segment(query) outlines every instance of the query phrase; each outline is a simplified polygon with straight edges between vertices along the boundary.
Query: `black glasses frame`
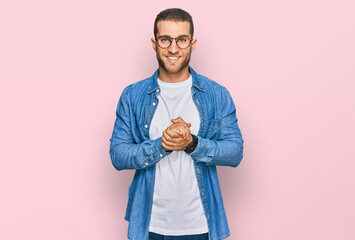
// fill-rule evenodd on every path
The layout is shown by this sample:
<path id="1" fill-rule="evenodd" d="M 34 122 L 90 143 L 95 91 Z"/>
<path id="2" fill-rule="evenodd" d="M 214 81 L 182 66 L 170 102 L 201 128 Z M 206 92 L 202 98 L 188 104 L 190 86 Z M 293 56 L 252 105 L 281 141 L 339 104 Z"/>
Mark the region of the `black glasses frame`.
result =
<path id="1" fill-rule="evenodd" d="M 176 45 L 181 49 L 185 49 L 189 47 L 191 45 L 193 38 L 191 38 L 187 36 L 180 36 L 176 38 L 173 38 L 169 36 L 165 35 L 157 37 L 155 37 L 157 44 L 160 48 L 166 49 L 170 47 L 172 43 L 173 40 L 175 40 Z M 177 40 L 182 38 L 183 37 L 187 37 L 190 41 L 189 45 L 187 47 L 183 48 L 181 48 L 178 44 Z M 163 47 L 159 45 L 159 39 L 163 37 L 168 38 L 170 42 L 170 43 L 167 47 Z"/>

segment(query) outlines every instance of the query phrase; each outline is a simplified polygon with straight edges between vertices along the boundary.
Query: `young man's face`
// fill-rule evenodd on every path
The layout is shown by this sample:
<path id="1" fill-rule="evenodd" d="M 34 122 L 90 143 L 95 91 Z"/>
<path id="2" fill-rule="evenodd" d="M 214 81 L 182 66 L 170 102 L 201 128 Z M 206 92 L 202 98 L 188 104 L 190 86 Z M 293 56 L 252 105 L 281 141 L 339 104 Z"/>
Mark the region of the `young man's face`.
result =
<path id="1" fill-rule="evenodd" d="M 168 48 L 163 48 L 159 47 L 157 43 L 155 38 L 151 39 L 159 64 L 160 68 L 170 74 L 176 74 L 187 68 L 191 57 L 191 53 L 194 49 L 197 41 L 193 39 L 190 46 L 184 49 L 178 47 L 174 39 L 171 44 Z M 191 37 L 190 30 L 190 23 L 187 21 L 162 20 L 157 23 L 158 32 L 156 37 L 165 36 L 169 36 L 172 38 L 176 38 L 180 36 L 186 36 Z"/>

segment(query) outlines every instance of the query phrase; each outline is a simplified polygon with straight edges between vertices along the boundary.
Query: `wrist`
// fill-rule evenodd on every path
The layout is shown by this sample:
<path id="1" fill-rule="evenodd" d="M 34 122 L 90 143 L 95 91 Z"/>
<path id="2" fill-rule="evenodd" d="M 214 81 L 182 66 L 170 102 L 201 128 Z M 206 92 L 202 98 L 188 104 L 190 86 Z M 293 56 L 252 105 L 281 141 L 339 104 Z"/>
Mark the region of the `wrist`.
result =
<path id="1" fill-rule="evenodd" d="M 187 147 L 189 145 L 193 142 L 193 137 L 191 133 L 189 136 L 188 143 Z"/>
<path id="2" fill-rule="evenodd" d="M 188 153 L 190 153 L 194 151 L 198 144 L 198 137 L 193 134 L 191 134 L 190 138 L 191 136 L 191 138 L 189 142 L 189 143 L 184 151 Z"/>

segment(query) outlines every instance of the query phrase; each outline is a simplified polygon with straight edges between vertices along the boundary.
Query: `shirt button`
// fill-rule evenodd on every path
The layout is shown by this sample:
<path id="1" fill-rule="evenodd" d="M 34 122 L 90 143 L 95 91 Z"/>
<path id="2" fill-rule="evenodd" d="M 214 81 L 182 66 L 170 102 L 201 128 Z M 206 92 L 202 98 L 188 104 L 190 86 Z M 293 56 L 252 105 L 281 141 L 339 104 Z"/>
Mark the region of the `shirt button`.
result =
<path id="1" fill-rule="evenodd" d="M 148 125 L 143 126 L 146 128 L 148 128 Z"/>
<path id="2" fill-rule="evenodd" d="M 163 154 L 160 154 L 160 157 L 163 157 Z"/>
<path id="3" fill-rule="evenodd" d="M 154 102 L 151 104 L 154 106 L 157 104 Z"/>
<path id="4" fill-rule="evenodd" d="M 146 162 L 145 165 L 148 165 L 148 162 Z"/>
<path id="5" fill-rule="evenodd" d="M 158 89 L 155 91 L 159 92 L 161 90 Z"/>

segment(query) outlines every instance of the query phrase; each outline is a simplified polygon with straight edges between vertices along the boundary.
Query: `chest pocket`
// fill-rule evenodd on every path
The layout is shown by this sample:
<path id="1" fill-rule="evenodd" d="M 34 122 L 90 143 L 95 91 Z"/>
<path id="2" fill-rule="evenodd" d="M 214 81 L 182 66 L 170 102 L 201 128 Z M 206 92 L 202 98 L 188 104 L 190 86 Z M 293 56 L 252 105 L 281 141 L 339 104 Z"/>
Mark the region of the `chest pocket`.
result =
<path id="1" fill-rule="evenodd" d="M 206 138 L 211 139 L 215 139 L 215 140 L 219 138 L 221 125 L 221 120 L 219 119 L 211 119 L 207 121 L 207 129 Z"/>

